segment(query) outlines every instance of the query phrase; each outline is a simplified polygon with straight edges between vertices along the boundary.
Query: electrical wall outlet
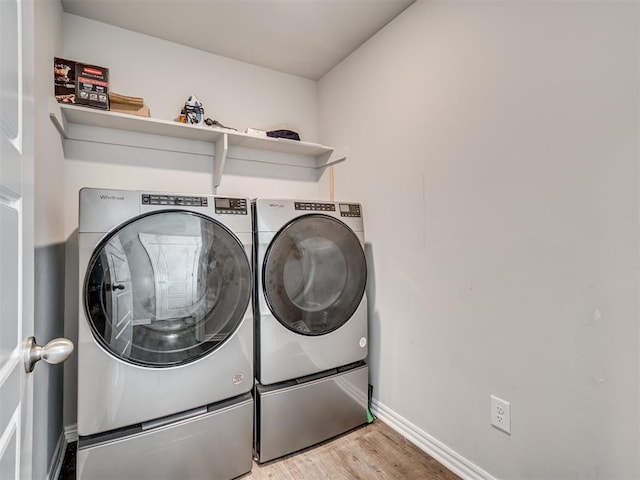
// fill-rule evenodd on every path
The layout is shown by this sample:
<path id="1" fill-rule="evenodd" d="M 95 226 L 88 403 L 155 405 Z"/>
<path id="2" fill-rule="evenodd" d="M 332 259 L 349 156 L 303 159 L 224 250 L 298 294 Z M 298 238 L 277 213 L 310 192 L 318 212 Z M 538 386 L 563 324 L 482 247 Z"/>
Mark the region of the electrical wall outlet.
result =
<path id="1" fill-rule="evenodd" d="M 511 418 L 510 403 L 493 395 L 490 396 L 491 402 L 491 425 L 504 432 L 510 435 L 511 433 Z"/>

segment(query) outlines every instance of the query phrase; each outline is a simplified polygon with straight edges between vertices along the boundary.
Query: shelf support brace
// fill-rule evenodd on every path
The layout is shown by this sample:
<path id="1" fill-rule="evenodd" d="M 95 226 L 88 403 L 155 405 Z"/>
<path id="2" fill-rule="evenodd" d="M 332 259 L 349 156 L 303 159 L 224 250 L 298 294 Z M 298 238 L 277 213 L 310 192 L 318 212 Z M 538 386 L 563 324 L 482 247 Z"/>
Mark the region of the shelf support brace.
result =
<path id="1" fill-rule="evenodd" d="M 222 173 L 224 169 L 228 151 L 228 135 L 224 132 L 215 142 L 214 160 L 213 169 L 213 179 L 214 193 L 216 188 L 220 185 Z"/>
<path id="2" fill-rule="evenodd" d="M 56 99 L 52 96 L 49 100 L 49 115 L 52 122 L 59 133 L 63 139 L 67 139 L 66 131 L 67 129 L 67 122 Z"/>
<path id="3" fill-rule="evenodd" d="M 323 170 L 336 164 L 346 161 L 347 156 L 347 148 L 345 147 L 336 152 L 336 151 L 326 153 L 319 157 L 319 164 L 316 168 L 320 170 Z"/>
<path id="4" fill-rule="evenodd" d="M 346 161 L 346 156 L 342 156 L 342 157 L 336 159 L 321 166 L 320 168 L 324 169 L 325 168 L 330 167 L 336 164 Z"/>

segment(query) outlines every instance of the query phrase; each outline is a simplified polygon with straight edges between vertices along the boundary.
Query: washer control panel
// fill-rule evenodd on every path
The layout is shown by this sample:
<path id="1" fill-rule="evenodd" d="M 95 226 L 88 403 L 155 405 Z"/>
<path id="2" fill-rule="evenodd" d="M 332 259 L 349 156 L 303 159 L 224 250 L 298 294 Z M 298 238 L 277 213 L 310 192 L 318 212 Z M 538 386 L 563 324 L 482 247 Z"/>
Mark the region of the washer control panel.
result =
<path id="1" fill-rule="evenodd" d="M 331 203 L 311 202 L 294 202 L 294 206 L 295 210 L 323 211 L 336 211 L 335 204 Z"/>
<path id="2" fill-rule="evenodd" d="M 246 199 L 216 197 L 214 198 L 215 212 L 217 214 L 223 214 L 246 215 L 248 214 L 247 205 Z"/>
<path id="3" fill-rule="evenodd" d="M 199 206 L 204 207 L 208 206 L 208 197 L 190 196 L 164 195 L 160 194 L 150 194 L 142 193 L 142 204 L 145 205 L 190 206 Z"/>
<path id="4" fill-rule="evenodd" d="M 346 204 L 340 203 L 339 206 L 340 213 L 342 217 L 361 217 L 361 208 L 359 204 Z"/>

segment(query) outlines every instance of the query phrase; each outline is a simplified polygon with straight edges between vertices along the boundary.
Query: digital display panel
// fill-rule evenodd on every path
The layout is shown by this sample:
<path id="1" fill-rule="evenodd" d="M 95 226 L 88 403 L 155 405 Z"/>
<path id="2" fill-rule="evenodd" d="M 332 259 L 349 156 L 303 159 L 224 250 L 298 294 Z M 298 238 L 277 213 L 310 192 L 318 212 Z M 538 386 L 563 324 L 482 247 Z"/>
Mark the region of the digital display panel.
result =
<path id="1" fill-rule="evenodd" d="M 230 199 L 226 198 L 216 198 L 215 201 L 215 206 L 216 208 L 220 208 L 229 209 L 230 207 Z"/>
<path id="2" fill-rule="evenodd" d="M 340 204 L 340 211 L 343 212 L 347 213 L 350 212 L 350 205 L 346 204 Z"/>

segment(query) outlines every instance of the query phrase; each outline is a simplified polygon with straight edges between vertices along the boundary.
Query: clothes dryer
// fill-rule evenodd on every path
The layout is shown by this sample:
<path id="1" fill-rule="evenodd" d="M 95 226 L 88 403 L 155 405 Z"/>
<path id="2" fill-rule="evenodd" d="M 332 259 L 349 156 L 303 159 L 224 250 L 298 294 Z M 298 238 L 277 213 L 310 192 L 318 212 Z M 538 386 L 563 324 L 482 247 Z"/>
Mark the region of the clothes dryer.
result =
<path id="1" fill-rule="evenodd" d="M 271 199 L 258 199 L 253 202 L 255 263 L 254 313 L 256 329 L 256 406 L 255 457 L 261 462 L 271 460 L 322 441 L 365 423 L 367 418 L 368 368 L 365 362 L 367 354 L 367 305 L 365 292 L 367 273 L 361 205 L 356 203 L 307 201 Z"/>
<path id="2" fill-rule="evenodd" d="M 248 199 L 241 198 L 85 188 L 80 191 L 78 243 L 80 283 L 78 337 L 78 479 L 119 478 L 156 479 L 234 478 L 251 470 L 253 415 L 253 317 L 250 305 L 252 286 L 251 266 L 252 232 Z"/>

